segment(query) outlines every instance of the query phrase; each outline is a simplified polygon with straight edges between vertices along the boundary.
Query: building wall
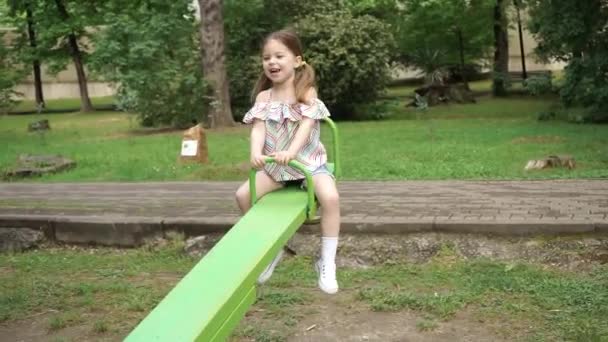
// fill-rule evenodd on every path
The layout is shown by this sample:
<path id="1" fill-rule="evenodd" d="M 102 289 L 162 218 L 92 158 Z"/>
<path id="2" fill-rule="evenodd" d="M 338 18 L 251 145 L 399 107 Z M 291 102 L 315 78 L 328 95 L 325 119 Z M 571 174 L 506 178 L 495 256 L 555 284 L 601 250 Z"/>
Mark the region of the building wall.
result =
<path id="1" fill-rule="evenodd" d="M 525 26 L 525 22 L 527 22 L 528 18 L 525 12 L 521 12 L 521 20 L 523 24 L 522 31 L 524 49 L 525 63 L 527 71 L 556 70 L 562 70 L 565 66 L 565 64 L 556 62 L 546 64 L 538 61 L 534 53 L 537 43 L 532 35 Z M 509 28 L 509 70 L 512 72 L 522 71 L 521 51 L 519 35 L 517 25 L 515 24 Z M 511 16 L 516 19 L 516 14 L 512 12 Z"/>

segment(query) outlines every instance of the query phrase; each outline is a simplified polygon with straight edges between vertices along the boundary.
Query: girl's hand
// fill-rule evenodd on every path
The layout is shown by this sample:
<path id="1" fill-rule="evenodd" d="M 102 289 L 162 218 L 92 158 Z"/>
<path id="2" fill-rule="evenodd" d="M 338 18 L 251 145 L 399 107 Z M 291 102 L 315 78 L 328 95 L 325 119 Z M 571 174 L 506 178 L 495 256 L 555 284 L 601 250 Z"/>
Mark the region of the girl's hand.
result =
<path id="1" fill-rule="evenodd" d="M 263 168 L 265 164 L 265 160 L 267 157 L 261 154 L 254 154 L 256 155 L 251 155 L 251 157 L 250 161 L 252 166 L 257 169 L 261 169 Z"/>
<path id="2" fill-rule="evenodd" d="M 295 155 L 288 151 L 281 151 L 270 154 L 271 157 L 274 157 L 276 162 L 281 165 L 287 165 L 291 160 L 295 159 Z"/>

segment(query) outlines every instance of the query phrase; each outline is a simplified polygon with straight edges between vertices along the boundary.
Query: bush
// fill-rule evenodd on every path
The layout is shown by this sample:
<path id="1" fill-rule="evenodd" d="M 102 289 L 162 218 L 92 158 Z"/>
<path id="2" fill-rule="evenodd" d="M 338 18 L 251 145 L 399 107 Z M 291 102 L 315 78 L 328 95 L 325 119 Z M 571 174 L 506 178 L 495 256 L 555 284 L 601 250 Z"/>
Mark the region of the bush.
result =
<path id="1" fill-rule="evenodd" d="M 385 88 L 390 80 L 390 54 L 394 47 L 394 40 L 387 25 L 370 16 L 353 17 L 350 13 L 337 11 L 329 14 L 314 14 L 297 22 L 295 28 L 299 34 L 304 46 L 306 59 L 316 69 L 320 98 L 329 106 L 336 117 L 348 118 L 358 104 L 373 102 Z"/>
<path id="2" fill-rule="evenodd" d="M 143 3 L 134 8 L 129 8 L 122 13 L 113 13 L 107 20 L 108 24 L 96 42 L 96 49 L 91 61 L 92 67 L 110 81 L 118 84 L 118 107 L 123 110 L 137 112 L 142 125 L 147 127 L 169 125 L 179 128 L 184 128 L 205 120 L 208 106 L 207 88 L 203 80 L 198 35 L 198 26 L 188 0 L 179 0 L 171 2 L 158 1 L 148 4 Z"/>
<path id="3" fill-rule="evenodd" d="M 167 125 L 178 128 L 186 128 L 202 121 L 207 110 L 207 102 L 204 96 L 206 89 L 201 76 L 196 73 L 199 67 L 190 74 L 186 71 L 182 72 L 169 72 L 154 74 L 138 74 L 135 81 L 122 83 L 117 92 L 117 106 L 119 110 L 137 113 L 141 125 L 145 127 L 154 127 Z"/>
<path id="4" fill-rule="evenodd" d="M 530 77 L 524 81 L 524 89 L 532 95 L 537 96 L 544 95 L 557 92 L 552 82 L 551 75 L 538 75 Z"/>
<path id="5" fill-rule="evenodd" d="M 385 88 L 390 80 L 389 56 L 395 45 L 393 38 L 387 25 L 372 16 L 354 16 L 347 11 L 340 10 L 342 1 L 307 1 L 283 0 L 273 1 L 265 0 L 261 2 L 242 2 L 230 1 L 226 2 L 226 22 L 228 42 L 228 71 L 230 82 L 230 94 L 234 113 L 243 113 L 250 105 L 250 93 L 257 78 L 261 71 L 260 45 L 264 37 L 271 32 L 281 29 L 294 22 L 293 28 L 298 32 L 304 46 L 304 57 L 315 69 L 321 98 L 330 108 L 334 117 L 350 117 L 354 112 L 354 108 L 361 103 L 372 103 Z M 247 22 L 256 22 L 255 27 L 243 24 Z"/>
<path id="6" fill-rule="evenodd" d="M 449 73 L 448 83 L 454 83 L 463 82 L 463 74 L 465 75 L 468 82 L 476 81 L 485 79 L 488 76 L 483 73 L 481 65 L 469 63 L 464 65 L 464 71 L 461 71 L 461 64 L 451 64 L 446 67 Z"/>
<path id="7" fill-rule="evenodd" d="M 594 56 L 587 59 L 576 59 L 572 60 L 565 70 L 565 75 L 564 84 L 560 91 L 561 98 L 566 107 L 570 107 L 581 106 L 585 108 L 585 112 L 574 115 L 572 121 L 590 123 L 604 123 L 608 122 L 608 84 L 606 83 L 605 74 L 600 71 L 608 69 L 608 62 L 599 56 Z"/>
<path id="8" fill-rule="evenodd" d="M 224 6 L 225 23 L 227 42 L 227 68 L 230 85 L 230 93 L 232 109 L 236 119 L 240 118 L 251 105 L 250 96 L 256 80 L 261 72 L 261 45 L 264 38 L 270 33 L 287 27 L 309 13 L 328 13 L 338 10 L 343 5 L 341 0 L 312 0 L 308 1 L 290 0 L 262 0 L 260 1 L 225 1 Z"/>

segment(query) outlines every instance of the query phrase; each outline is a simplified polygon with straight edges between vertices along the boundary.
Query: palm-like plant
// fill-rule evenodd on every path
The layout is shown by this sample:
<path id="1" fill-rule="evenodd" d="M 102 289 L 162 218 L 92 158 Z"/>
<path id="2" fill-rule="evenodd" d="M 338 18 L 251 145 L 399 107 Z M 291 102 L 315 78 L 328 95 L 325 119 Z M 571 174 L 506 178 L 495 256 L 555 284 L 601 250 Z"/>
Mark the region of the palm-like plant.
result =
<path id="1" fill-rule="evenodd" d="M 449 72 L 446 66 L 447 65 L 446 60 L 447 53 L 442 50 L 423 48 L 414 51 L 408 55 L 408 64 L 420 69 L 420 75 L 424 77 L 426 84 L 435 86 L 440 85 L 444 85 L 449 75 Z"/>

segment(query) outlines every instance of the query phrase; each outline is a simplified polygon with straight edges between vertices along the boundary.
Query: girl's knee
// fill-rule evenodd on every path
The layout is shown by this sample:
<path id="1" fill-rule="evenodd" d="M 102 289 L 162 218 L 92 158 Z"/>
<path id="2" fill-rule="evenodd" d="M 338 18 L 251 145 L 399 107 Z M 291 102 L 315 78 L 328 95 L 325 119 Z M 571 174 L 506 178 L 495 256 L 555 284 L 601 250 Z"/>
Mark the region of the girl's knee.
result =
<path id="1" fill-rule="evenodd" d="M 249 191 L 248 186 L 242 186 L 236 191 L 235 195 L 236 199 L 239 203 L 247 203 L 247 202 L 249 199 Z"/>
<path id="2" fill-rule="evenodd" d="M 321 205 L 326 208 L 333 207 L 339 207 L 340 200 L 338 192 L 333 191 L 335 192 L 330 192 L 323 195 L 322 198 L 319 198 L 320 202 L 321 200 Z"/>

